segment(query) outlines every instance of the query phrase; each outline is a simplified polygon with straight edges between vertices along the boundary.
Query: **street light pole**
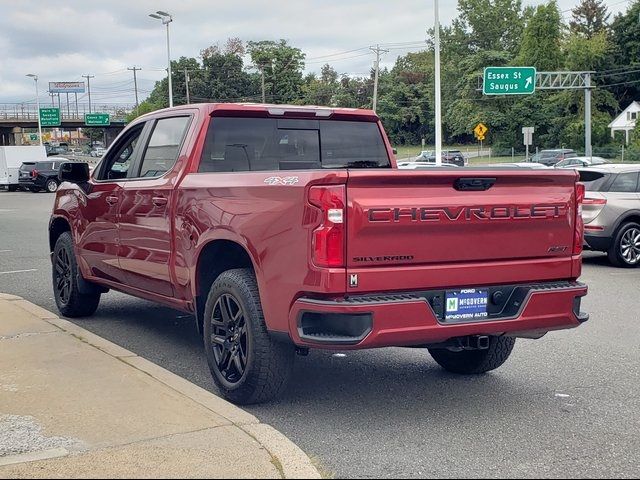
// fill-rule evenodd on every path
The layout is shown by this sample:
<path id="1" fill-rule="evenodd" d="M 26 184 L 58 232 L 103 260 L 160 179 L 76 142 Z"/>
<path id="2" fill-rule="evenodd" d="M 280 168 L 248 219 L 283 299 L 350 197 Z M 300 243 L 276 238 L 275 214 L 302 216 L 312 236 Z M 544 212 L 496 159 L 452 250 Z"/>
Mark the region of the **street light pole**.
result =
<path id="1" fill-rule="evenodd" d="M 37 114 L 38 122 L 39 142 L 40 147 L 43 145 L 42 134 L 42 128 L 40 116 L 40 108 L 39 95 L 38 80 L 38 76 L 34 74 L 27 74 L 26 76 L 34 79 L 35 83 L 36 91 L 36 100 Z"/>
<path id="2" fill-rule="evenodd" d="M 173 107 L 172 79 L 171 59 L 170 46 L 170 30 L 169 25 L 173 20 L 172 16 L 168 13 L 163 11 L 158 11 L 154 14 L 150 14 L 149 16 L 156 19 L 160 19 L 165 26 L 166 24 L 167 34 L 167 48 L 168 70 L 168 78 L 169 100 L 169 107 Z"/>
<path id="3" fill-rule="evenodd" d="M 440 32 L 439 9 L 439 0 L 434 0 L 434 11 L 435 25 L 434 34 L 435 64 L 435 156 L 436 154 L 435 162 L 437 166 L 442 166 L 442 132 L 441 97 L 441 79 L 440 56 Z"/>

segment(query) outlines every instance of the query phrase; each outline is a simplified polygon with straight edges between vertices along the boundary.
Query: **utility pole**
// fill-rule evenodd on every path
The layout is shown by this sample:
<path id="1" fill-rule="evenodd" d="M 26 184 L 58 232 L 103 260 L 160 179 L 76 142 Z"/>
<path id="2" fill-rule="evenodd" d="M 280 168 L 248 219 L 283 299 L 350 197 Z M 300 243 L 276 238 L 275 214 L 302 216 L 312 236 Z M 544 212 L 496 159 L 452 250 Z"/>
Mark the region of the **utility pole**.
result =
<path id="1" fill-rule="evenodd" d="M 374 83 L 373 102 L 372 108 L 375 113 L 377 107 L 378 85 L 379 77 L 380 55 L 382 53 L 388 53 L 388 50 L 381 49 L 378 44 L 375 48 L 371 47 L 370 48 L 375 54 L 376 52 L 375 71 Z"/>
<path id="2" fill-rule="evenodd" d="M 135 67 L 127 68 L 129 71 L 133 71 L 134 81 L 135 96 L 136 102 L 136 115 L 139 116 L 139 100 L 138 96 L 137 77 L 137 71 L 141 70 L 143 69 L 133 66 Z"/>
<path id="3" fill-rule="evenodd" d="M 82 77 L 87 79 L 87 86 L 89 105 L 89 113 L 92 113 L 91 98 L 90 80 L 91 78 L 95 78 L 95 76 L 89 75 L 83 75 Z"/>
<path id="4" fill-rule="evenodd" d="M 189 77 L 188 69 L 186 67 L 184 70 L 185 79 L 186 91 L 186 103 L 187 105 L 191 103 L 190 101 L 189 82 L 190 78 Z"/>
<path id="5" fill-rule="evenodd" d="M 259 64 L 259 66 L 261 74 L 261 84 L 262 100 L 262 104 L 266 104 L 265 84 L 265 74 L 264 69 L 265 67 L 264 62 L 263 64 Z"/>

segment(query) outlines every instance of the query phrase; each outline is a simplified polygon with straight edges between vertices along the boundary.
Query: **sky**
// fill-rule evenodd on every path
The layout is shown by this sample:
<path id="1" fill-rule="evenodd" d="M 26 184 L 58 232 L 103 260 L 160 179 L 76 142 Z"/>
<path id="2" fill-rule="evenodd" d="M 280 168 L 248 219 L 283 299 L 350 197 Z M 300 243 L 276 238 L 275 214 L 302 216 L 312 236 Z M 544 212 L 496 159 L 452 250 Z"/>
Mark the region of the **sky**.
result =
<path id="1" fill-rule="evenodd" d="M 60 0 L 45 3 L 41 0 L 0 0 L 0 105 L 0 110 L 25 102 L 35 102 L 35 83 L 25 74 L 38 74 L 42 103 L 51 101 L 46 91 L 50 81 L 83 81 L 82 75 L 94 75 L 91 84 L 93 104 L 135 104 L 133 74 L 126 68 L 135 66 L 143 69 L 137 73 L 141 100 L 149 94 L 156 81 L 166 76 L 167 54 L 165 29 L 160 22 L 147 16 L 158 10 L 170 12 L 174 18 L 171 28 L 171 58 L 176 59 L 182 56 L 197 57 L 202 49 L 213 44 L 223 45 L 228 37 L 238 37 L 244 40 L 286 39 L 307 54 L 307 72 L 319 71 L 322 65 L 328 62 L 341 74 L 368 75 L 375 55 L 363 47 L 386 43 L 390 51 L 382 57 L 382 66 L 392 67 L 398 56 L 419 49 L 426 36 L 426 29 L 433 26 L 433 0 L 273 0 L 266 2 L 255 0 L 111 0 L 98 2 L 93 0 Z M 440 0 L 441 23 L 448 24 L 456 15 L 456 1 Z M 633 0 L 607 0 L 612 13 L 624 11 Z M 559 5 L 567 21 L 578 0 L 558 0 Z M 526 5 L 539 5 L 544 0 L 523 0 Z"/>

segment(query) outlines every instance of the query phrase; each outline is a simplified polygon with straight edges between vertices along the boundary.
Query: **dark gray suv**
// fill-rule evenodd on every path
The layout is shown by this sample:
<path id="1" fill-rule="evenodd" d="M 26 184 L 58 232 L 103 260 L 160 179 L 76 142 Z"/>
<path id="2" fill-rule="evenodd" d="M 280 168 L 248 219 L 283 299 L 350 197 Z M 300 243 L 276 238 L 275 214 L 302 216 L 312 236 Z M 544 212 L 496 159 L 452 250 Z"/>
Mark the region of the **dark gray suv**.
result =
<path id="1" fill-rule="evenodd" d="M 585 245 L 588 249 L 606 252 L 611 263 L 620 267 L 636 267 L 640 265 L 640 165 L 611 164 L 604 166 L 590 167 L 586 169 L 579 169 L 580 178 L 586 187 L 586 196 L 583 206 L 583 217 L 585 224 Z"/>

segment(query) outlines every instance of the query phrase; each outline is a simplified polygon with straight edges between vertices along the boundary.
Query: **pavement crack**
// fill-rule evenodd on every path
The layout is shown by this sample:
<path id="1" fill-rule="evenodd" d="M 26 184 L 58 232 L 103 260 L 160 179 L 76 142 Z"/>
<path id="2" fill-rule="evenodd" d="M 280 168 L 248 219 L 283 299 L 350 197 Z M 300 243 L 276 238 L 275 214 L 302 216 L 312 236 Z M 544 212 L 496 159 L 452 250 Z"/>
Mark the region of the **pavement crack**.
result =
<path id="1" fill-rule="evenodd" d="M 15 340 L 23 338 L 33 337 L 37 336 L 46 335 L 56 334 L 60 332 L 52 331 L 50 332 L 40 332 L 22 333 L 14 335 L 4 336 L 0 336 L 0 341 L 7 340 L 12 341 L 10 340 Z"/>

